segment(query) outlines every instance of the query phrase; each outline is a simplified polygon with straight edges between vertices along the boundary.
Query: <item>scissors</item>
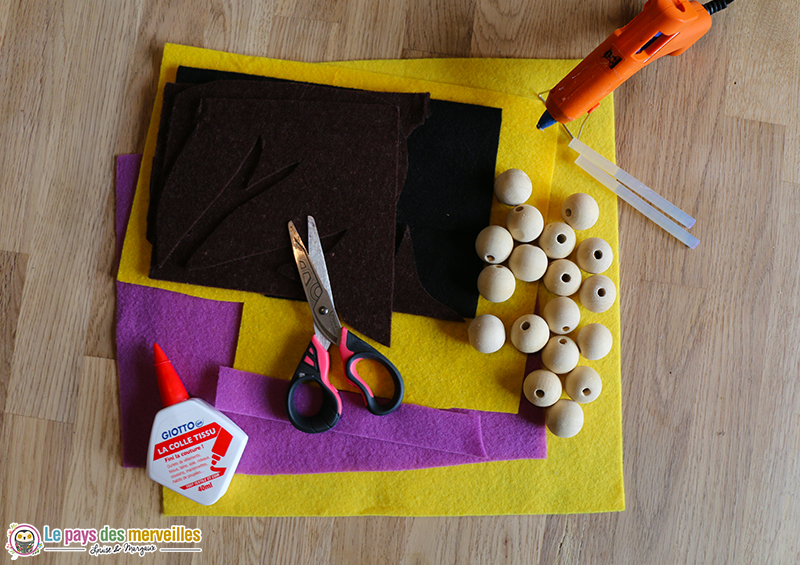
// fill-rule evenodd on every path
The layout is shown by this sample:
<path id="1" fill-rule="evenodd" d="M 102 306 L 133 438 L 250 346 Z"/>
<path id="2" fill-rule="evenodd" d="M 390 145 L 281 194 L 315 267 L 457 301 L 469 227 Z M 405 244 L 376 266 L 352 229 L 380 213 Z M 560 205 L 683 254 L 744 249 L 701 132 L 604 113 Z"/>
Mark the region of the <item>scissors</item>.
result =
<path id="1" fill-rule="evenodd" d="M 332 342 L 339 347 L 346 377 L 360 390 L 367 408 L 372 414 L 380 416 L 389 414 L 398 408 L 404 395 L 404 384 L 401 375 L 392 362 L 370 345 L 342 326 L 335 308 L 323 252 L 314 218 L 308 215 L 308 241 L 310 253 L 306 248 L 293 223 L 288 223 L 293 252 L 308 303 L 312 313 L 315 331 L 310 343 L 292 378 L 287 396 L 287 412 L 291 422 L 298 430 L 308 433 L 318 433 L 328 431 L 336 425 L 342 413 L 342 402 L 338 391 L 329 381 L 330 358 L 328 350 Z M 376 361 L 387 370 L 394 383 L 394 392 L 389 404 L 379 404 L 368 385 L 359 375 L 356 368 L 357 363 L 363 359 Z M 323 396 L 322 405 L 316 414 L 309 416 L 301 414 L 295 407 L 295 395 L 301 386 L 313 382 L 320 386 Z"/>

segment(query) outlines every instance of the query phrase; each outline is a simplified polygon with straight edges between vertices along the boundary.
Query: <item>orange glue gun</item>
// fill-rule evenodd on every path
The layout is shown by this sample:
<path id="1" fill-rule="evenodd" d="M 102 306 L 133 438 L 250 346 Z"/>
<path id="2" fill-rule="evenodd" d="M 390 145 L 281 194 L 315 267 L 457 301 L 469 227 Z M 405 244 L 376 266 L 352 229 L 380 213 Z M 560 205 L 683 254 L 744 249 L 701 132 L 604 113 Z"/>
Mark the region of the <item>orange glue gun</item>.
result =
<path id="1" fill-rule="evenodd" d="M 546 110 L 536 126 L 540 131 L 558 122 L 563 124 L 597 108 L 601 100 L 634 74 L 648 64 L 665 55 L 679 55 L 691 46 L 711 28 L 711 14 L 725 8 L 732 0 L 713 0 L 704 5 L 695 1 L 681 0 L 647 0 L 640 14 L 624 27 L 616 30 L 550 91 L 546 100 Z"/>

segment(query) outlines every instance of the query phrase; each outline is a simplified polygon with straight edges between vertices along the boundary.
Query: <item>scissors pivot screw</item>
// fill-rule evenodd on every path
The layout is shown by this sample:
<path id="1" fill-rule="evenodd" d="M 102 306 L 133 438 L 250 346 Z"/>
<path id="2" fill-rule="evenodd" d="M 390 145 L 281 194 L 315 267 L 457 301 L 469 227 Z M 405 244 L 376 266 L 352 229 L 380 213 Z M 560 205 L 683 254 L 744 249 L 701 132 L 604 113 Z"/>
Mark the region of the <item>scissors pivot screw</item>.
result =
<path id="1" fill-rule="evenodd" d="M 321 315 L 324 315 L 328 314 L 329 311 L 327 307 L 323 306 L 321 306 L 318 310 Z"/>

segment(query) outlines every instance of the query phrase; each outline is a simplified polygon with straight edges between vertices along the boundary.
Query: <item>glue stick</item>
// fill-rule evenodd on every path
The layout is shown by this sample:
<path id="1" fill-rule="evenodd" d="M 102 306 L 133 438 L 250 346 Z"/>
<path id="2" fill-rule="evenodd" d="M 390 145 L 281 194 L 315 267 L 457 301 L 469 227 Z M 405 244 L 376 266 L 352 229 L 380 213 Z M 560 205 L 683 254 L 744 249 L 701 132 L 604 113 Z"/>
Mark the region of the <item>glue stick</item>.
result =
<path id="1" fill-rule="evenodd" d="M 189 397 L 183 384 L 166 355 L 158 344 L 154 344 L 155 366 L 159 389 L 164 408 L 157 413 L 153 425 L 148 449 L 147 470 L 149 477 L 160 484 L 200 504 L 212 505 L 226 493 L 249 438 L 234 422 L 203 400 Z"/>

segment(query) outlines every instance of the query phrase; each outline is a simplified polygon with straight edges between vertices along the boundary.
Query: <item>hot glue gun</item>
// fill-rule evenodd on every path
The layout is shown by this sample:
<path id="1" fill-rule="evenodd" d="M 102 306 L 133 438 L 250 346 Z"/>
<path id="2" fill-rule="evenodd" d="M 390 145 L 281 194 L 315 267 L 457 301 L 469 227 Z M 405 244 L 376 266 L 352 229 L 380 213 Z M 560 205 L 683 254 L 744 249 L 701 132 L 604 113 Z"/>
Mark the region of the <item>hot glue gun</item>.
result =
<path id="1" fill-rule="evenodd" d="M 631 76 L 648 64 L 665 55 L 679 55 L 691 46 L 711 28 L 711 14 L 727 7 L 734 0 L 714 0 L 703 5 L 695 1 L 681 0 L 647 0 L 640 14 L 624 27 L 616 30 L 550 91 L 546 100 L 546 110 L 536 126 L 540 131 L 557 123 L 567 123 L 596 108 L 601 100 Z"/>

